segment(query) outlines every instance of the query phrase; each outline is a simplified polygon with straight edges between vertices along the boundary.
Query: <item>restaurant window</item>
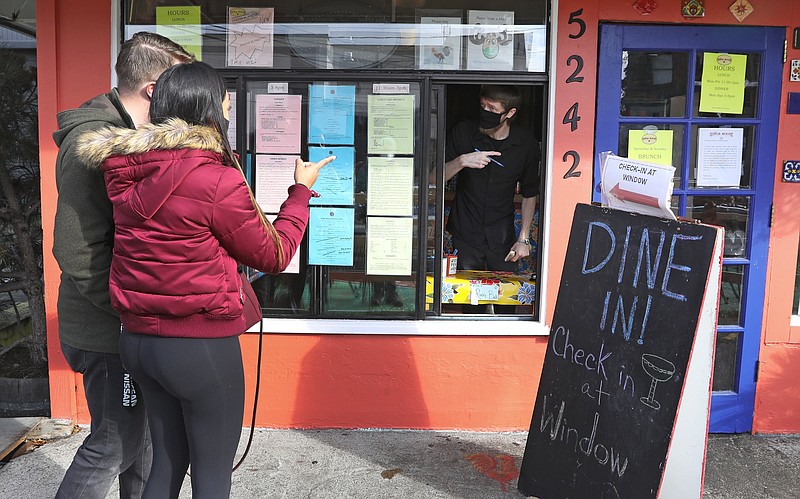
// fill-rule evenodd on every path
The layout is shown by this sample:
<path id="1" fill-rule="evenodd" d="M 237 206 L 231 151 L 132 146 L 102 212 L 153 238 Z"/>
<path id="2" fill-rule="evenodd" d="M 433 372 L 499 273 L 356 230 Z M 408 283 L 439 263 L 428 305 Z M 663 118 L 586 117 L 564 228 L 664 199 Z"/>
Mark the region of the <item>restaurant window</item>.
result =
<path id="1" fill-rule="evenodd" d="M 311 200 L 308 233 L 286 271 L 278 275 L 253 274 L 253 285 L 267 317 L 361 319 L 501 318 L 515 320 L 538 319 L 537 272 L 541 258 L 538 207 L 530 231 L 531 255 L 517 263 L 513 271 L 477 273 L 449 272 L 454 250 L 446 226 L 458 179 L 442 180 L 446 136 L 459 121 L 478 118 L 480 86 L 485 83 L 514 84 L 520 91 L 522 105 L 516 124 L 531 131 L 538 141 L 545 136 L 546 1 L 499 1 L 488 10 L 479 2 L 440 0 L 315 1 L 237 2 L 235 6 L 222 2 L 123 1 L 124 38 L 144 30 L 166 35 L 225 75 L 233 103 L 229 139 L 240 157 L 256 196 L 267 216 L 275 216 L 292 180 L 294 157 L 316 160 L 332 154 L 338 159 L 326 167 L 314 187 L 322 196 Z M 514 195 L 516 231 L 521 223 L 521 195 Z"/>

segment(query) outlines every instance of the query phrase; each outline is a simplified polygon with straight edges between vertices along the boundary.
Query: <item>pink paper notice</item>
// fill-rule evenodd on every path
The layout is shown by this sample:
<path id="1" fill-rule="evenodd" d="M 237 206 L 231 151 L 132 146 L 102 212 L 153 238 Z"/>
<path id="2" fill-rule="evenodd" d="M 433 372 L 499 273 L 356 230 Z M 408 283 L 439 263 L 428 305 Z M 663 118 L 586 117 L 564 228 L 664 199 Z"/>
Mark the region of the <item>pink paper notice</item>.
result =
<path id="1" fill-rule="evenodd" d="M 294 184 L 294 167 L 297 156 L 256 155 L 255 197 L 257 201 L 265 213 L 277 213 L 281 205 L 288 197 L 288 188 Z"/>
<path id="2" fill-rule="evenodd" d="M 283 154 L 300 154 L 301 148 L 301 111 L 302 95 L 274 94 L 262 94 L 256 96 L 256 152 L 260 153 Z"/>
<path id="3" fill-rule="evenodd" d="M 267 219 L 273 222 L 276 217 L 281 205 L 288 196 L 288 187 L 294 184 L 294 167 L 297 156 L 256 155 L 256 165 L 255 192 L 256 200 L 267 215 Z M 283 273 L 299 273 L 300 249 L 298 250 Z"/>

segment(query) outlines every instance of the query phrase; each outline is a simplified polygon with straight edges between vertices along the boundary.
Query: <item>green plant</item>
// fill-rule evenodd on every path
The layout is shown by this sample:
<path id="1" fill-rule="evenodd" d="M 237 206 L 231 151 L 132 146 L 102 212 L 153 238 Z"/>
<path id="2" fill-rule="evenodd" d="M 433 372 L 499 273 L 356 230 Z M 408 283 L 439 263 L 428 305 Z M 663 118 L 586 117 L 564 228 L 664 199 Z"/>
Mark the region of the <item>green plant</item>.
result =
<path id="1" fill-rule="evenodd" d="M 45 311 L 44 306 L 42 270 L 42 236 L 40 207 L 37 84 L 35 68 L 26 67 L 24 57 L 10 50 L 0 48 L 0 293 L 22 291 L 27 298 L 31 314 L 32 329 L 30 335 L 23 340 L 27 343 L 32 363 L 36 365 L 46 365 L 47 360 Z M 11 349 L 13 345 L 4 349 L 0 354 Z"/>

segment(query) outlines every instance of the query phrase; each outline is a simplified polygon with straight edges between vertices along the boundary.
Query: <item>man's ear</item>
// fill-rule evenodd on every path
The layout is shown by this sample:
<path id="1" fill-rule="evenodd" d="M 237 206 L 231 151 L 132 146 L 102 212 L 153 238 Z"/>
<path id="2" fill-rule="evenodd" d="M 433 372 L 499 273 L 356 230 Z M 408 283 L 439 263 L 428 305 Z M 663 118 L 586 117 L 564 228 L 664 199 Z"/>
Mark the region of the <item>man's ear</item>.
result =
<path id="1" fill-rule="evenodd" d="M 156 82 L 154 81 L 150 81 L 152 82 L 149 82 L 145 85 L 144 90 L 148 100 L 151 100 L 154 90 Z"/>
<path id="2" fill-rule="evenodd" d="M 506 119 L 510 119 L 511 118 L 516 114 L 517 110 L 517 108 L 510 108 L 506 113 Z"/>

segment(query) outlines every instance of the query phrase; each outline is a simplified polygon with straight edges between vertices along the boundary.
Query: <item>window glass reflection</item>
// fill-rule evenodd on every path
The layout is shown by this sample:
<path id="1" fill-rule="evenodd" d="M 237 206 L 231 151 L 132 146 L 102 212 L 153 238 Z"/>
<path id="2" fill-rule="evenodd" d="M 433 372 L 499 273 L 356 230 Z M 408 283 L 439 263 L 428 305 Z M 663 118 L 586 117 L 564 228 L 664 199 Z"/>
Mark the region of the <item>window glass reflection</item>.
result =
<path id="1" fill-rule="evenodd" d="M 687 196 L 687 217 L 697 219 L 705 223 L 725 228 L 724 256 L 732 258 L 747 258 L 747 236 L 750 200 L 749 196 Z"/>
<path id="2" fill-rule="evenodd" d="M 720 325 L 742 325 L 742 297 L 744 282 L 744 266 L 738 265 L 723 265 L 722 279 L 720 291 L 719 304 L 718 321 Z"/>
<path id="3" fill-rule="evenodd" d="M 733 391 L 735 388 L 736 367 L 739 347 L 739 334 L 735 333 L 722 333 L 717 335 L 716 348 L 714 360 L 714 368 L 712 389 L 715 391 Z"/>
<path id="4" fill-rule="evenodd" d="M 682 117 L 686 116 L 686 103 L 688 64 L 688 54 L 684 52 L 651 52 L 623 51 L 622 92 L 620 106 L 620 116 Z"/>

